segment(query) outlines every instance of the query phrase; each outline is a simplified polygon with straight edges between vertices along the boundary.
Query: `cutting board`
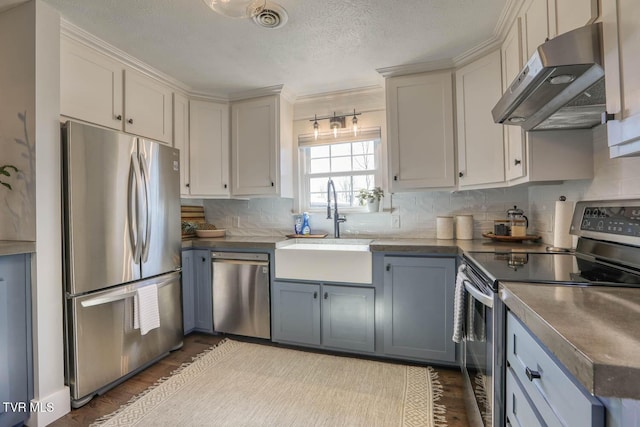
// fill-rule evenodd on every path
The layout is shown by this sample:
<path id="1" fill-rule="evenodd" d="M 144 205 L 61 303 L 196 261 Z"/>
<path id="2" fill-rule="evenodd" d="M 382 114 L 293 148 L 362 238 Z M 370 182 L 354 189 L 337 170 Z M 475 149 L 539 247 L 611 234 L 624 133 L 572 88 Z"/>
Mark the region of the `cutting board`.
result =
<path id="1" fill-rule="evenodd" d="M 182 205 L 181 208 L 181 221 L 184 221 L 194 223 L 205 223 L 204 206 L 198 206 Z M 191 237 L 195 237 L 196 235 L 195 231 L 190 233 L 182 233 L 182 238 Z"/>

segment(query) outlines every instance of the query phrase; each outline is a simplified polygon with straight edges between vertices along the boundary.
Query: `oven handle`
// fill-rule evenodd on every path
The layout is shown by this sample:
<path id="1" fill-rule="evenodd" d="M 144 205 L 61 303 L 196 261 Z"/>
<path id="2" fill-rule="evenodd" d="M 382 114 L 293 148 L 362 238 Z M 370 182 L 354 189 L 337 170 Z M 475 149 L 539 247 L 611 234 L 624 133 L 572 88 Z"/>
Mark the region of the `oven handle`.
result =
<path id="1" fill-rule="evenodd" d="M 484 294 L 473 285 L 473 283 L 468 280 L 464 280 L 465 290 L 472 296 L 481 303 L 489 308 L 493 308 L 493 298 Z"/>

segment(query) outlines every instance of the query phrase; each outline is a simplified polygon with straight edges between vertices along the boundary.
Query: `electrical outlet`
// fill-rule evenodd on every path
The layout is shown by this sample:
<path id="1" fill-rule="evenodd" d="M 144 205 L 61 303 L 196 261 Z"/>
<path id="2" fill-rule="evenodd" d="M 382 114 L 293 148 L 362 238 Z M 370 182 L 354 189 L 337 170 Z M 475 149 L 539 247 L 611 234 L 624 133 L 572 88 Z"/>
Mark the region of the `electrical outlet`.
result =
<path id="1" fill-rule="evenodd" d="M 400 227 L 400 216 L 398 215 L 392 215 L 391 218 L 391 224 L 392 228 L 397 229 L 401 228 Z"/>

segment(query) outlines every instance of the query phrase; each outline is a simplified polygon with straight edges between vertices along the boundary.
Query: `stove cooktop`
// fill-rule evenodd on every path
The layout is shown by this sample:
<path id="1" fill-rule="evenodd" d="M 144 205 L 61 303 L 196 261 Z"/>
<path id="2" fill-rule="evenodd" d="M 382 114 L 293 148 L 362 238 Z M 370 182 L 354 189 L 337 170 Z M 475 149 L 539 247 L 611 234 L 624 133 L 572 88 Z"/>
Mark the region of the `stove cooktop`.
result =
<path id="1" fill-rule="evenodd" d="M 469 252 L 464 256 L 490 280 L 494 282 L 494 290 L 497 286 L 497 281 L 511 281 L 537 283 L 547 283 L 584 286 L 592 285 L 609 286 L 640 287 L 640 275 L 631 271 L 603 264 L 574 254 L 552 253 L 503 253 Z"/>

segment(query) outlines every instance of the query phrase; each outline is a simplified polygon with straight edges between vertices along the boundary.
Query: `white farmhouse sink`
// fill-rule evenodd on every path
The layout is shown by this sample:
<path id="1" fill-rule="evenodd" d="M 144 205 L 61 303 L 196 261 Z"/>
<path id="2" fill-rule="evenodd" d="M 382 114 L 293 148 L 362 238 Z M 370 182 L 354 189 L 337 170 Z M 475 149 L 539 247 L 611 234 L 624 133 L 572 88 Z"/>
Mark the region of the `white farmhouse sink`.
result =
<path id="1" fill-rule="evenodd" d="M 352 239 L 329 239 L 321 241 L 313 242 L 297 242 L 275 249 L 275 275 L 277 279 L 288 279 L 318 281 L 341 282 L 367 284 L 372 284 L 372 259 L 369 247 L 370 240 Z"/>

